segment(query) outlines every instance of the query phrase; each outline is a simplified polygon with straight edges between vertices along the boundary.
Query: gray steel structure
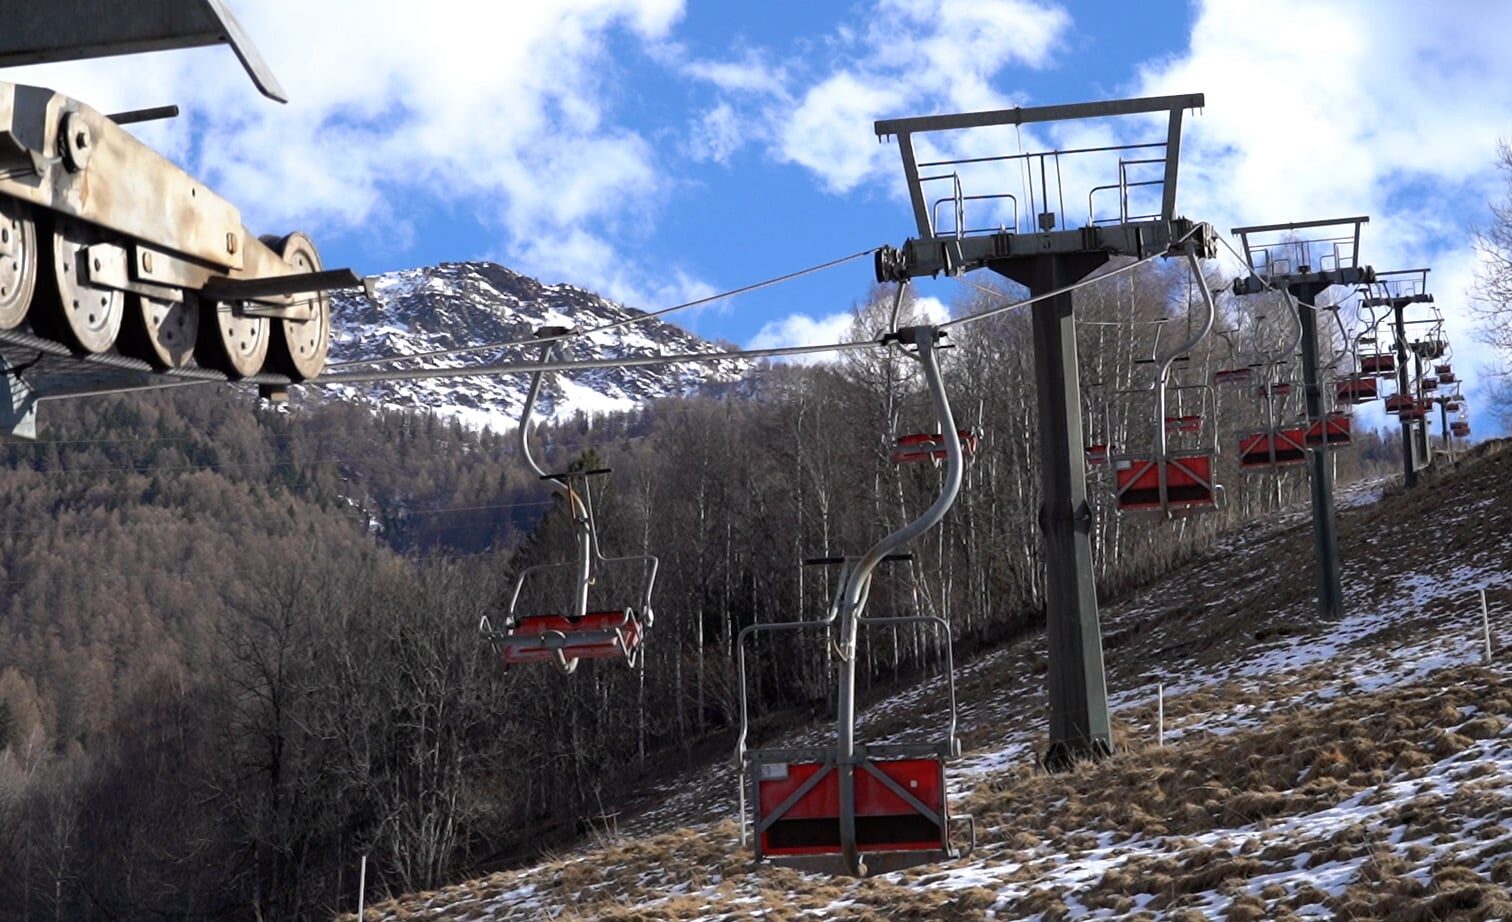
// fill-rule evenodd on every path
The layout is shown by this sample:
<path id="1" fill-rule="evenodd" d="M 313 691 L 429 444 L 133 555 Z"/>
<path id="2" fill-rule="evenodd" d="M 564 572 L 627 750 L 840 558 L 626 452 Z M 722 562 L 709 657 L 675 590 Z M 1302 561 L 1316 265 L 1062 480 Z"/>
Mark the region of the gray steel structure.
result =
<path id="1" fill-rule="evenodd" d="M 1234 228 L 1232 233 L 1239 235 L 1250 274 L 1235 280 L 1234 292 L 1239 295 L 1256 294 L 1271 288 L 1285 289 L 1295 301 L 1301 330 L 1300 350 L 1302 355 L 1306 415 L 1310 424 L 1323 425 L 1324 414 L 1315 299 L 1330 286 L 1366 284 L 1375 279 L 1374 269 L 1358 264 L 1360 230 L 1370 219 L 1366 216 Z M 1320 611 L 1329 618 L 1342 617 L 1344 608 L 1333 491 L 1333 474 L 1325 444 L 1308 449 L 1319 602 Z M 1342 226 L 1352 227 L 1352 234 L 1306 240 L 1288 239 L 1269 245 L 1251 243 L 1251 236 Z M 1290 260 L 1274 256 L 1275 250 L 1295 254 Z M 1313 252 L 1321 244 L 1328 253 Z"/>
<path id="2" fill-rule="evenodd" d="M 324 367 L 330 332 L 330 289 L 360 284 L 349 270 L 324 271 L 313 243 L 302 234 L 260 238 L 246 229 L 237 208 L 128 133 L 122 126 L 178 113 L 174 106 L 108 115 L 46 88 L 0 82 L 0 366 L 5 386 L 0 398 L 0 429 L 12 435 L 35 436 L 37 404 L 44 400 L 233 379 L 257 382 L 271 395 L 285 392 L 289 383 L 316 377 Z M 221 0 L 57 0 L 15 5 L 0 14 L 0 67 L 213 44 L 229 44 L 263 93 L 281 101 L 284 93 Z"/>
<path id="3" fill-rule="evenodd" d="M 1407 328 L 1409 324 L 1423 321 L 1406 321 L 1405 311 L 1412 304 L 1434 304 L 1434 297 L 1425 290 L 1428 268 L 1379 272 L 1375 278 L 1388 290 L 1384 296 L 1366 298 L 1361 302 L 1364 307 L 1385 307 L 1391 309 L 1397 361 L 1398 394 L 1422 397 L 1413 384 L 1422 378 L 1421 354 L 1408 343 Z M 1418 472 L 1431 465 L 1431 455 L 1427 443 L 1427 427 L 1425 421 L 1400 415 L 1402 443 L 1404 485 L 1410 489 L 1418 484 Z M 1413 352 L 1413 370 L 1409 376 L 1408 352 Z M 1398 290 L 1407 286 L 1411 291 Z"/>
<path id="4" fill-rule="evenodd" d="M 876 278 L 881 282 L 903 282 L 912 278 L 987 268 L 1026 286 L 1033 296 L 1047 295 L 1085 278 L 1115 256 L 1144 257 L 1185 252 L 1211 258 L 1216 239 L 1211 226 L 1175 216 L 1175 206 L 1183 111 L 1204 105 L 1202 94 L 1192 94 L 878 121 L 874 127 L 879 138 L 897 137 L 918 234 L 899 248 L 883 247 L 876 256 Z M 1092 512 L 1087 497 L 1073 299 L 1069 290 L 1035 302 L 1032 308 L 1043 497 L 1038 523 L 1046 545 L 1049 662 L 1050 742 L 1043 762 L 1054 770 L 1066 768 L 1079 758 L 1110 756 L 1112 747 L 1091 543 Z M 929 133 L 1147 114 L 1165 116 L 1164 137 L 1153 142 L 920 162 L 914 139 Z M 1117 159 L 1118 182 L 1089 190 L 1087 224 L 1070 227 L 1065 212 L 1060 161 L 1075 156 Z M 1009 165 L 1026 184 L 1032 220 L 1027 228 L 1020 228 L 1017 197 L 998 188 L 984 194 L 966 195 L 959 172 L 991 164 Z M 971 228 L 965 214 L 969 203 L 1005 203 L 1012 200 L 1014 226 Z M 1095 196 L 1108 190 L 1119 193 L 1116 213 L 1099 218 Z M 951 182 L 952 194 L 929 204 L 926 184 Z M 954 227 L 937 227 L 939 205 L 953 204 Z M 1159 186 L 1159 201 L 1140 205 L 1142 191 Z M 1049 209 L 1053 165 L 1060 210 Z M 1033 190 L 1037 165 L 1039 185 L 1038 208 Z M 1160 157 L 1141 156 L 1151 150 L 1164 151 Z M 1139 168 L 1152 178 L 1137 179 Z"/>
<path id="5" fill-rule="evenodd" d="M 746 794 L 757 813 L 752 840 L 757 860 L 772 859 L 762 851 L 763 832 L 785 817 L 794 805 L 831 772 L 838 774 L 839 796 L 838 838 L 840 845 L 839 861 L 828 855 L 779 858 L 781 863 L 813 870 L 835 871 L 860 876 L 958 857 L 952 838 L 952 826 L 966 821 L 974 846 L 974 827 L 969 818 L 951 819 L 943 782 L 943 761 L 959 755 L 954 669 L 948 622 L 938 616 L 866 617 L 865 612 L 875 570 L 884 561 L 908 558 L 896 552 L 940 523 L 957 497 L 963 480 L 965 457 L 938 363 L 938 341 L 944 334 L 933 325 L 898 329 L 889 341 L 911 348 L 923 371 L 946 454 L 944 475 L 938 497 L 918 518 L 879 540 L 861 556 L 818 560 L 809 563 L 842 565 L 839 586 L 827 616 L 819 620 L 752 624 L 742 630 L 737 640 L 740 724 L 735 757 L 742 776 L 740 793 L 742 832 L 745 836 Z M 856 673 L 859 628 L 863 625 L 925 624 L 943 632 L 949 713 L 946 736 L 933 744 L 869 745 L 856 742 Z M 749 719 L 746 673 L 746 643 L 757 634 L 832 627 L 839 631 L 836 655 L 839 662 L 835 745 L 831 747 L 748 749 Z M 936 849 L 864 853 L 858 838 L 855 799 L 856 771 L 866 772 L 933 826 Z M 934 759 L 940 764 L 941 804 L 936 811 L 889 778 L 873 763 L 878 759 Z M 764 817 L 760 812 L 759 784 L 769 768 L 796 763 L 819 763 L 821 769 Z"/>

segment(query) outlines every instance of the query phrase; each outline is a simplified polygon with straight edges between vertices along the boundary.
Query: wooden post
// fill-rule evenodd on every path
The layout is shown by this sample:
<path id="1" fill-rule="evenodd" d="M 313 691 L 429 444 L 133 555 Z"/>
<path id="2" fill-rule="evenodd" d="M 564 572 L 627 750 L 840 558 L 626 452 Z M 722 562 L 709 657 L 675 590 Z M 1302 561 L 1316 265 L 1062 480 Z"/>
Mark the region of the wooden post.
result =
<path id="1" fill-rule="evenodd" d="M 1480 593 L 1480 597 L 1482 612 L 1483 628 L 1484 658 L 1487 665 L 1493 663 L 1493 647 L 1489 622 L 1489 613 L 1486 590 L 1482 589 Z"/>
<path id="2" fill-rule="evenodd" d="M 1157 745 L 1163 748 L 1164 728 L 1163 683 L 1157 683 Z"/>

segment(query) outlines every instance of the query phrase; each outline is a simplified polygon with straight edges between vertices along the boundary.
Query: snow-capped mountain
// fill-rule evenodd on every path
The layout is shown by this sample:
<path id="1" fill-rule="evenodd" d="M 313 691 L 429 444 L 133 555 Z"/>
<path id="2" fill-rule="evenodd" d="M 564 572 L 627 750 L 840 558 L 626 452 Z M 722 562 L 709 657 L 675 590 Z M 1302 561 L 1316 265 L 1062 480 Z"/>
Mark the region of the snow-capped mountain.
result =
<path id="1" fill-rule="evenodd" d="M 375 279 L 376 303 L 360 294 L 337 294 L 328 373 L 368 370 L 368 366 L 340 367 L 343 363 L 378 357 L 419 354 L 486 344 L 528 340 L 540 326 L 563 326 L 586 330 L 644 314 L 588 291 L 566 284 L 546 285 L 493 263 L 465 262 L 391 273 Z M 591 415 L 628 410 L 655 398 L 687 395 L 709 386 L 738 381 L 751 369 L 750 361 L 732 358 L 697 364 L 631 367 L 548 375 L 537 410 L 538 417 L 564 421 L 580 413 Z M 530 382 L 528 374 L 485 377 L 430 379 L 329 388 L 334 397 L 433 411 L 473 427 L 505 430 L 517 426 Z M 655 319 L 565 341 L 557 348 L 557 358 L 580 359 L 696 353 L 716 354 L 726 350 L 668 323 Z M 495 350 L 468 355 L 421 358 L 382 367 L 394 369 L 537 361 L 540 348 Z"/>

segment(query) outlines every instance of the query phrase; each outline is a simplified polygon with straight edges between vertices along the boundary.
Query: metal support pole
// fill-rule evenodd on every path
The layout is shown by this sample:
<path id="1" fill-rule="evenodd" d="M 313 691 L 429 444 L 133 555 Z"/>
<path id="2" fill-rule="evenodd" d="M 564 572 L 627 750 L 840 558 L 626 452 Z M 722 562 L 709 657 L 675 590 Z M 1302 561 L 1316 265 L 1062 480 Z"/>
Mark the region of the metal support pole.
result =
<path id="1" fill-rule="evenodd" d="M 1411 391 L 1409 379 L 1407 346 L 1404 315 L 1405 303 L 1399 300 L 1393 305 L 1394 315 L 1394 333 L 1396 345 L 1398 388 L 1398 395 L 1410 399 L 1415 399 Z M 1404 477 L 1404 486 L 1411 488 L 1417 485 L 1418 477 L 1413 455 L 1412 434 L 1413 422 L 1410 415 L 1401 416 L 1402 445 Z"/>
<path id="2" fill-rule="evenodd" d="M 1324 445 L 1309 452 L 1313 522 L 1317 563 L 1319 608 L 1323 616 L 1336 619 L 1343 616 L 1343 600 L 1333 494 L 1333 474 L 1326 439 Z M 1303 360 L 1304 388 L 1308 421 L 1314 425 L 1325 425 L 1319 372 L 1320 360 L 1314 299 L 1322 292 L 1323 286 L 1310 283 L 1290 285 L 1296 303 L 1302 330 L 1301 348 Z"/>
<path id="3" fill-rule="evenodd" d="M 1049 770 L 1065 770 L 1081 759 L 1105 757 L 1113 753 L 1091 543 L 1092 516 L 1086 489 L 1080 391 L 1072 295 L 1067 293 L 1034 303 L 1032 310 L 1042 486 L 1039 526 L 1045 541 L 1050 740 L 1043 762 Z M 1049 292 L 1081 279 L 1107 260 L 1104 253 L 1048 254 L 989 266 L 1028 287 L 1032 296 Z"/>

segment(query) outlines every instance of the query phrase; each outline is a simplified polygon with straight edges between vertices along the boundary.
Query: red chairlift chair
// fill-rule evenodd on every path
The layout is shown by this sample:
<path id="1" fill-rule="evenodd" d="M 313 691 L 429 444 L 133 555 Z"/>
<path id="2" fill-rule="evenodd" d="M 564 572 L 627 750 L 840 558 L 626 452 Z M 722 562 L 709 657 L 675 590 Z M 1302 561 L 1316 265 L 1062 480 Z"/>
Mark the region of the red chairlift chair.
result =
<path id="1" fill-rule="evenodd" d="M 1405 394 L 1398 393 L 1387 397 L 1385 403 L 1386 413 L 1399 414 L 1404 411 L 1412 409 L 1416 404 L 1415 398 Z"/>
<path id="2" fill-rule="evenodd" d="M 1361 374 L 1348 376 L 1336 382 L 1336 400 L 1342 404 L 1362 404 L 1376 400 L 1379 396 L 1379 388 L 1375 377 Z"/>
<path id="3" fill-rule="evenodd" d="M 1436 391 L 1440 383 L 1439 379 L 1435 377 L 1423 377 L 1420 382 L 1421 390 L 1426 391 Z"/>
<path id="4" fill-rule="evenodd" d="M 1350 445 L 1352 441 L 1352 418 L 1348 413 L 1336 412 L 1329 414 L 1323 419 L 1310 423 L 1307 429 L 1305 441 L 1309 448 Z"/>
<path id="5" fill-rule="evenodd" d="M 1267 385 L 1262 385 L 1257 388 L 1257 396 L 1262 398 L 1271 397 L 1284 397 L 1289 396 L 1293 393 L 1294 387 L 1293 382 L 1283 381 Z"/>
<path id="6" fill-rule="evenodd" d="M 552 662 L 562 673 L 571 674 L 582 660 L 620 659 L 633 666 L 641 653 L 646 629 L 653 623 L 651 600 L 659 564 L 656 557 L 649 555 L 606 557 L 599 548 L 590 479 L 610 473 L 607 469 L 546 473 L 533 457 L 529 443 L 530 421 L 541 387 L 543 372 L 534 373 L 517 434 L 520 452 L 529 467 L 561 495 L 572 518 L 576 554 L 574 560 L 530 566 L 518 573 L 502 628 L 496 630 L 485 615 L 479 628 L 494 646 L 505 666 Z M 646 581 L 638 606 L 589 611 L 590 591 L 603 564 L 639 563 L 645 567 Z M 573 574 L 571 603 L 552 613 L 520 614 L 520 602 L 527 580 L 545 571 L 570 568 Z M 542 327 L 536 335 L 547 340 L 540 355 L 543 362 L 549 361 L 558 341 L 572 332 L 563 327 Z"/>
<path id="7" fill-rule="evenodd" d="M 1383 352 L 1360 356 L 1360 373 L 1380 377 L 1388 377 L 1396 373 L 1395 353 Z"/>
<path id="8" fill-rule="evenodd" d="M 1109 461 L 1110 446 L 1106 444 L 1093 444 L 1086 447 L 1086 456 L 1087 464 L 1091 466 L 1101 466 L 1106 465 Z"/>
<path id="9" fill-rule="evenodd" d="M 1213 372 L 1212 378 L 1214 385 L 1247 385 L 1253 382 L 1254 374 L 1254 369 L 1249 367 L 1222 369 Z"/>
<path id="10" fill-rule="evenodd" d="M 947 454 L 943 435 L 935 433 L 919 433 L 901 436 L 896 439 L 892 459 L 893 464 L 901 464 L 944 461 Z M 958 429 L 957 434 L 964 454 L 968 460 L 974 458 L 980 446 L 980 435 L 973 428 Z"/>
<path id="11" fill-rule="evenodd" d="M 1248 471 L 1266 470 L 1305 463 L 1306 459 L 1306 427 L 1296 426 L 1242 436 L 1239 443 L 1239 458 L 1241 469 Z"/>
<path id="12" fill-rule="evenodd" d="M 1168 433 L 1201 433 L 1203 424 L 1203 417 L 1199 414 L 1186 414 L 1188 415 L 1170 416 L 1165 417 L 1165 428 Z"/>
<path id="13" fill-rule="evenodd" d="M 1205 452 L 1181 456 L 1173 455 L 1163 459 L 1121 459 L 1115 465 L 1115 484 L 1117 505 L 1122 511 L 1155 512 L 1168 511 L 1177 516 L 1216 508 L 1218 494 L 1213 475 L 1214 457 Z M 1161 487 L 1162 470 L 1165 479 L 1164 502 Z"/>
<path id="14" fill-rule="evenodd" d="M 754 810 L 752 843 L 757 861 L 769 860 L 805 869 L 864 875 L 959 857 L 951 833 L 959 820 L 975 832 L 970 819 L 950 816 L 944 770 L 945 760 L 958 755 L 955 684 L 948 623 L 936 615 L 869 618 L 864 612 L 877 564 L 911 556 L 892 553 L 942 520 L 960 490 L 967 445 L 963 430 L 955 429 L 935 355 L 936 327 L 915 327 L 899 331 L 899 340 L 914 344 L 944 432 L 957 431 L 962 438 L 909 444 L 927 457 L 943 451 L 946 464 L 939 498 L 921 517 L 884 537 L 859 558 L 820 558 L 806 563 L 842 566 L 839 588 L 826 619 L 818 621 L 768 622 L 746 626 L 736 640 L 740 728 L 735 757 L 743 769 L 741 796 L 742 837 L 744 841 L 747 790 Z M 749 715 L 745 664 L 746 640 L 758 633 L 817 628 L 838 629 L 840 657 L 836 744 L 822 748 L 748 750 Z M 925 744 L 873 745 L 856 742 L 855 681 L 857 630 L 862 625 L 922 624 L 943 633 L 950 719 L 945 739 Z"/>
<path id="15" fill-rule="evenodd" d="M 1458 420 L 1450 422 L 1450 430 L 1453 436 L 1462 438 L 1467 437 L 1471 434 L 1471 429 L 1468 421 Z"/>

